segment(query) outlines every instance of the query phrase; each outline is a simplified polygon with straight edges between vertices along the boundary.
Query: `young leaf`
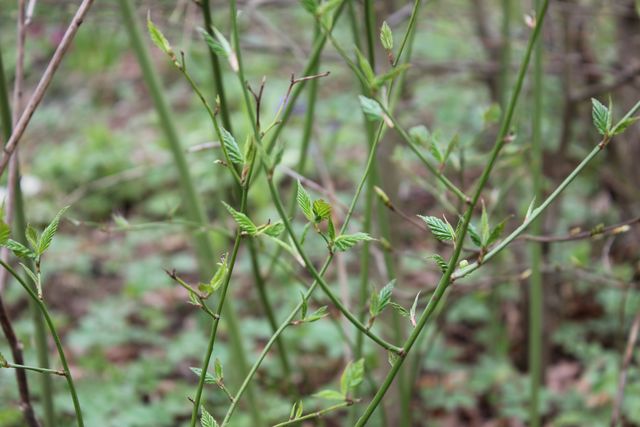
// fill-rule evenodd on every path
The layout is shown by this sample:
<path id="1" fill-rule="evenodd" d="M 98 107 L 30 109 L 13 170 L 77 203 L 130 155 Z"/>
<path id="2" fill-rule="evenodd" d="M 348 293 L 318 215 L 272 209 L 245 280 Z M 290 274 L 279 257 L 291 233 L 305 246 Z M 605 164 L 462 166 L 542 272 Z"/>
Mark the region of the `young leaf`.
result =
<path id="1" fill-rule="evenodd" d="M 331 216 L 330 218 L 329 216 L 327 225 L 327 229 L 329 236 L 330 240 L 333 241 L 336 239 L 336 231 Z"/>
<path id="2" fill-rule="evenodd" d="M 28 223 L 25 234 L 27 240 L 29 244 L 32 248 L 37 248 L 39 239 L 38 233 L 36 229 Z"/>
<path id="3" fill-rule="evenodd" d="M 488 216 L 484 202 L 482 204 L 482 210 L 480 226 L 480 233 L 482 245 L 483 247 L 488 245 L 487 241 L 488 242 L 490 234 L 490 228 L 488 218 Z"/>
<path id="4" fill-rule="evenodd" d="M 360 384 L 363 380 L 364 374 L 364 359 L 362 358 L 354 362 L 349 362 L 345 368 L 341 377 L 340 386 L 342 394 L 346 396 L 349 391 Z"/>
<path id="5" fill-rule="evenodd" d="M 449 142 L 445 151 L 443 163 L 446 163 L 450 156 L 453 151 L 458 147 L 459 143 L 459 135 L 456 133 L 453 137 Z"/>
<path id="6" fill-rule="evenodd" d="M 272 237 L 278 237 L 285 229 L 285 225 L 281 222 L 275 222 L 277 223 L 270 224 L 264 227 L 260 232 L 268 235 Z"/>
<path id="7" fill-rule="evenodd" d="M 380 34 L 380 38 L 382 46 L 385 50 L 389 51 L 393 49 L 393 35 L 392 31 L 390 27 L 386 21 L 384 21 L 381 27 Z"/>
<path id="8" fill-rule="evenodd" d="M 526 212 L 524 220 L 526 222 L 529 218 L 533 211 L 535 203 L 535 195 L 534 197 L 530 203 Z"/>
<path id="9" fill-rule="evenodd" d="M 375 74 L 369 62 L 360 51 L 356 47 L 356 53 L 358 61 L 358 65 L 365 76 L 369 85 L 373 84 L 376 78 Z"/>
<path id="10" fill-rule="evenodd" d="M 162 33 L 156 26 L 152 21 L 149 13 L 147 17 L 147 25 L 149 34 L 152 41 L 155 45 L 172 59 L 172 61 L 176 62 L 176 57 L 174 52 L 170 44 L 166 38 Z"/>
<path id="11" fill-rule="evenodd" d="M 226 254 L 222 256 L 221 261 L 217 264 L 218 268 L 208 284 L 201 283 L 199 286 L 199 290 L 204 293 L 206 297 L 207 297 L 216 291 L 223 283 L 226 276 L 228 272 L 227 255 Z"/>
<path id="12" fill-rule="evenodd" d="M 293 405 L 290 411 L 289 420 L 295 420 L 301 417 L 303 413 L 303 404 L 301 400 L 297 400 Z"/>
<path id="13" fill-rule="evenodd" d="M 384 113 L 381 107 L 378 102 L 370 98 L 360 95 L 359 98 L 361 107 L 364 114 L 369 121 L 376 121 L 384 119 Z"/>
<path id="14" fill-rule="evenodd" d="M 438 162 L 439 163 L 443 163 L 444 161 L 444 156 L 439 149 L 435 138 L 433 138 L 429 147 L 431 153 Z"/>
<path id="15" fill-rule="evenodd" d="M 299 207 L 305 216 L 309 221 L 314 221 L 315 215 L 312 208 L 312 204 L 311 199 L 308 193 L 299 180 L 297 182 L 297 192 L 296 197 L 297 203 Z"/>
<path id="16" fill-rule="evenodd" d="M 233 218 L 239 226 L 241 231 L 252 236 L 256 234 L 258 230 L 256 225 L 244 214 L 235 210 L 229 205 L 223 201 L 222 203 Z"/>
<path id="17" fill-rule="evenodd" d="M 314 222 L 318 223 L 330 218 L 332 209 L 330 204 L 323 200 L 324 199 L 320 199 L 313 202 L 312 209 L 313 213 L 315 217 Z"/>
<path id="18" fill-rule="evenodd" d="M 397 312 L 404 317 L 409 317 L 410 314 L 408 310 L 407 310 L 403 307 L 397 303 L 392 301 L 390 304 L 391 307 Z"/>
<path id="19" fill-rule="evenodd" d="M 486 109 L 483 115 L 484 126 L 497 122 L 500 118 L 501 114 L 501 108 L 499 104 L 493 103 Z"/>
<path id="20" fill-rule="evenodd" d="M 346 396 L 343 394 L 335 390 L 323 390 L 314 394 L 313 396 L 319 398 L 327 400 L 336 400 L 341 401 L 345 400 Z"/>
<path id="21" fill-rule="evenodd" d="M 640 117 L 629 117 L 619 122 L 615 127 L 612 132 L 613 135 L 618 135 L 622 133 L 631 125 L 640 119 Z"/>
<path id="22" fill-rule="evenodd" d="M 420 292 L 418 292 L 415 298 L 409 313 L 409 317 L 412 324 L 415 328 L 416 324 L 416 314 L 418 299 L 419 301 Z"/>
<path id="23" fill-rule="evenodd" d="M 301 308 L 301 319 L 304 319 L 306 316 L 308 309 L 308 301 L 305 297 L 304 293 L 301 292 L 302 301 Z"/>
<path id="24" fill-rule="evenodd" d="M 214 33 L 219 44 L 224 51 L 230 65 L 230 66 L 234 72 L 238 72 L 239 66 L 237 57 L 230 44 L 223 34 L 215 27 L 210 27 Z"/>
<path id="25" fill-rule="evenodd" d="M 0 353 L 0 367 L 7 368 L 9 367 L 7 359 L 4 357 L 2 353 Z"/>
<path id="26" fill-rule="evenodd" d="M 507 221 L 508 221 L 508 218 L 506 218 L 492 229 L 487 242 L 486 245 L 488 246 L 490 245 L 499 239 L 503 232 Z"/>
<path id="27" fill-rule="evenodd" d="M 594 125 L 600 134 L 607 135 L 609 130 L 608 124 L 610 120 L 610 113 L 609 109 L 596 99 L 592 97 L 592 116 Z"/>
<path id="28" fill-rule="evenodd" d="M 311 323 L 321 319 L 327 316 L 328 316 L 328 311 L 327 306 L 322 306 L 306 317 L 302 319 L 304 323 Z"/>
<path id="29" fill-rule="evenodd" d="M 392 292 L 395 284 L 395 279 L 388 283 L 385 287 L 383 287 L 377 295 L 376 300 L 375 309 L 373 313 L 371 313 L 373 318 L 382 313 L 384 309 L 388 306 L 391 301 Z"/>
<path id="30" fill-rule="evenodd" d="M 10 226 L 3 221 L 5 220 L 0 219 L 0 246 L 2 246 L 6 244 L 9 239 L 10 233 Z"/>
<path id="31" fill-rule="evenodd" d="M 435 255 L 428 256 L 427 259 L 429 260 L 433 260 L 438 266 L 442 272 L 443 274 L 447 272 L 448 265 L 444 258 L 437 254 L 433 254 Z"/>
<path id="32" fill-rule="evenodd" d="M 243 165 L 245 161 L 244 157 L 235 139 L 232 134 L 222 127 L 220 128 L 221 132 L 223 141 L 222 141 L 228 154 L 229 158 L 234 164 Z"/>
<path id="33" fill-rule="evenodd" d="M 222 45 L 222 44 L 218 42 L 215 38 L 204 29 L 200 29 L 202 35 L 206 43 L 215 55 L 225 58 L 228 56 L 228 53 Z"/>
<path id="34" fill-rule="evenodd" d="M 426 216 L 418 215 L 428 226 L 433 235 L 440 241 L 444 241 L 455 240 L 454 230 L 451 225 L 436 217 L 432 216 Z"/>
<path id="35" fill-rule="evenodd" d="M 482 240 L 477 230 L 473 224 L 469 222 L 468 228 L 468 232 L 471 239 L 474 245 L 478 247 L 482 247 Z"/>
<path id="36" fill-rule="evenodd" d="M 219 426 L 217 422 L 209 412 L 203 407 L 202 408 L 201 423 L 202 427 L 217 427 Z"/>
<path id="37" fill-rule="evenodd" d="M 411 67 L 411 65 L 406 63 L 393 68 L 389 71 L 383 74 L 376 76 L 373 85 L 374 88 L 377 89 L 382 86 L 385 82 L 390 81 L 394 79 Z"/>
<path id="38" fill-rule="evenodd" d="M 7 248 L 13 252 L 17 257 L 22 258 L 30 258 L 35 259 L 37 256 L 37 254 L 22 244 L 12 239 L 8 239 L 8 240 L 4 242 L 3 246 Z"/>
<path id="39" fill-rule="evenodd" d="M 409 134 L 416 144 L 425 145 L 429 139 L 430 134 L 428 129 L 423 125 L 413 126 L 409 131 Z"/>
<path id="40" fill-rule="evenodd" d="M 223 374 L 223 367 L 221 362 L 219 358 L 216 358 L 214 362 L 214 370 L 216 378 L 218 381 L 222 381 L 224 377 Z"/>
<path id="41" fill-rule="evenodd" d="M 315 14 L 318 6 L 316 0 L 301 0 L 302 5 L 305 10 L 312 14 Z"/>
<path id="42" fill-rule="evenodd" d="M 213 375 L 208 372 L 205 375 L 205 384 L 216 384 L 216 379 Z M 200 377 L 202 373 L 202 369 L 193 367 L 188 368 L 197 376 Z"/>
<path id="43" fill-rule="evenodd" d="M 38 245 L 36 249 L 38 255 L 42 255 L 49 247 L 55 234 L 56 234 L 61 217 L 70 206 L 66 206 L 59 211 L 51 222 L 44 230 L 38 242 Z"/>
<path id="44" fill-rule="evenodd" d="M 376 240 L 366 233 L 359 232 L 354 234 L 344 235 L 338 236 L 334 241 L 334 247 L 340 251 L 346 251 L 361 241 L 369 241 Z"/>

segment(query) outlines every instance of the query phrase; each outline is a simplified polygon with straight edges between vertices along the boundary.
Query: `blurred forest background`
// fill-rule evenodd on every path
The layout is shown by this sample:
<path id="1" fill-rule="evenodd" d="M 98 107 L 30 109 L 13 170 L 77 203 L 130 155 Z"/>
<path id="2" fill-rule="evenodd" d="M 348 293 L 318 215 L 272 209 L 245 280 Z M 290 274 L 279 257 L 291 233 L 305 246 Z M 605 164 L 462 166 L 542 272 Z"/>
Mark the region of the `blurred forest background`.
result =
<path id="1" fill-rule="evenodd" d="M 28 222 L 42 229 L 62 206 L 71 205 L 43 265 L 44 292 L 67 351 L 88 427 L 185 426 L 191 411 L 190 397 L 198 379 L 188 368 L 201 366 L 209 332 L 208 322 L 164 270 L 175 270 L 191 284 L 199 279 L 191 234 L 209 234 L 217 257 L 230 250 L 235 227 L 220 201 L 229 201 L 233 182 L 221 159 L 209 117 L 185 80 L 143 33 L 169 104 L 190 171 L 209 218 L 209 227 L 194 227 L 184 216 L 185 199 L 167 142 L 128 35 L 118 1 L 95 1 L 20 145 L 22 185 Z M 451 287 L 443 308 L 427 327 L 402 375 L 410 384 L 409 418 L 401 412 L 397 390 L 383 400 L 387 426 L 525 426 L 529 417 L 528 320 L 531 245 L 541 245 L 544 298 L 542 415 L 546 426 L 604 426 L 610 423 L 629 331 L 640 308 L 640 127 L 635 126 L 611 144 L 540 218 L 537 243 L 519 239 L 482 269 Z M 496 133 L 500 109 L 512 85 L 530 32 L 532 2 L 511 0 L 423 1 L 396 117 L 421 143 L 425 156 L 434 156 L 430 143 L 444 148 L 454 136 L 459 143 L 444 171 L 460 188 L 469 189 L 480 173 Z M 610 95 L 618 118 L 640 98 L 640 17 L 636 0 L 553 0 L 541 37 L 544 54 L 543 105 L 543 194 L 551 192 L 600 140 L 591 118 L 591 97 L 607 103 Z M 372 236 L 380 240 L 340 255 L 326 273 L 329 285 L 358 313 L 361 271 L 368 268 L 368 287 L 377 291 L 395 277 L 394 301 L 408 309 L 420 291 L 418 306 L 423 308 L 441 273 L 429 255 L 450 250 L 432 237 L 417 214 L 457 219 L 457 203 L 426 170 L 392 129 L 385 134 L 377 155 L 377 183 L 397 209 L 393 212 L 374 196 Z M 319 80 L 309 152 L 300 162 L 299 156 L 309 98 L 305 89 L 280 137 L 285 148 L 276 179 L 286 201 L 290 200 L 299 178 L 314 197 L 332 201 L 336 218 L 343 218 L 364 167 L 368 144 L 358 98 L 362 89 L 332 45 L 327 42 L 318 68 L 331 74 Z M 283 384 L 292 382 L 309 410 L 329 405 L 311 394 L 335 386 L 353 351 L 342 337 L 356 331 L 318 290 L 309 305 L 330 307 L 326 319 L 286 329 L 282 340 L 291 364 L 291 377 L 284 380 L 277 348 L 271 351 L 252 386 L 265 426 L 287 419 L 294 398 Z M 296 0 L 249 0 L 239 2 L 242 53 L 248 82 L 256 89 L 265 75 L 262 116 L 272 118 L 286 93 L 291 73 L 302 76 L 314 35 L 314 19 Z M 532 92 L 528 77 L 513 123 L 513 140 L 505 147 L 482 199 L 493 225 L 505 220 L 506 234 L 519 226 L 532 199 L 531 138 Z M 192 76 L 213 104 L 215 91 L 208 49 L 198 29 L 204 25 L 200 5 L 189 0 L 135 0 L 136 18 L 145 27 L 147 11 L 177 51 L 183 51 Z M 37 0 L 27 31 L 24 97 L 28 100 L 79 2 L 69 0 Z M 242 246 L 230 290 L 250 364 L 272 334 L 255 283 L 247 248 Z M 292 310 L 312 278 L 284 251 L 265 288 L 278 322 Z M 26 293 L 10 280 L 1 292 L 29 365 L 37 365 L 32 318 Z M 9 89 L 13 85 L 16 60 L 17 1 L 0 0 L 0 45 Z M 640 425 L 640 357 L 635 349 L 627 364 L 624 397 L 620 405 L 622 425 Z M 24 426 L 13 369 L 0 369 L 0 427 Z M 223 63 L 223 81 L 236 139 L 242 143 L 249 132 L 240 87 L 228 64 Z M 385 20 L 400 40 L 413 3 L 397 0 L 373 1 L 378 30 Z M 249 191 L 250 216 L 260 222 L 278 218 L 261 176 Z M 214 352 L 225 368 L 225 383 L 233 392 L 239 384 L 224 317 Z M 58 426 L 74 426 L 72 404 L 63 378 L 52 377 Z M 363 351 L 368 372 L 378 382 L 388 369 L 386 354 L 367 341 Z M 215 386 L 207 386 L 204 401 L 212 414 L 225 413 L 229 399 Z M 353 426 L 352 409 L 333 412 L 305 425 Z M 347 11 L 338 21 L 334 35 L 353 54 L 354 36 Z M 408 318 L 395 324 L 390 310 L 375 327 L 385 336 L 412 329 Z M 213 0 L 211 8 L 215 26 L 229 34 L 228 2 Z M 41 374 L 28 374 L 36 413 L 42 414 Z M 255 426 L 245 398 L 230 425 Z M 323 240 L 309 237 L 308 252 L 318 264 L 327 255 Z M 266 276 L 274 245 L 257 242 L 258 259 Z M 353 232 L 363 229 L 364 197 L 355 210 Z M 361 1 L 353 1 L 352 16 L 358 26 L 364 21 Z M 389 68 L 376 32 L 377 67 Z M 365 383 L 357 392 L 366 404 L 375 390 Z M 0 353 L 11 354 L 3 336 Z M 51 366 L 59 366 L 51 343 Z M 369 424 L 384 425 L 378 415 Z M 6 173 L 1 194 L 7 195 Z"/>

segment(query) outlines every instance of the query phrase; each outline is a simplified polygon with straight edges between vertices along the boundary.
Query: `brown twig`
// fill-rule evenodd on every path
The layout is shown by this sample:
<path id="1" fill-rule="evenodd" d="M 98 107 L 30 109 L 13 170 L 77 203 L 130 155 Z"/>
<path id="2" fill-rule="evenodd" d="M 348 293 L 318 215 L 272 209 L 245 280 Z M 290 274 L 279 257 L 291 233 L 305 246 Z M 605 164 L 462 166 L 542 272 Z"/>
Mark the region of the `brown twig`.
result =
<path id="1" fill-rule="evenodd" d="M 572 241 L 587 239 L 599 236 L 613 235 L 622 233 L 628 231 L 629 226 L 640 223 L 640 216 L 606 227 L 599 227 L 589 230 L 557 236 L 542 236 L 522 235 L 521 239 L 545 243 L 552 243 Z"/>
<path id="2" fill-rule="evenodd" d="M 632 358 L 633 351 L 640 327 L 640 312 L 638 312 L 635 317 L 629 334 L 623 360 L 618 382 L 618 386 L 615 399 L 613 403 L 613 408 L 610 427 L 617 427 L 620 417 L 621 409 L 624 396 L 624 390 L 626 382 L 628 368 Z"/>
<path id="3" fill-rule="evenodd" d="M 83 0 L 65 33 L 63 37 L 38 84 L 25 109 L 17 123 L 11 136 L 4 148 L 4 152 L 0 164 L 0 177 L 4 173 L 9 161 L 22 137 L 32 117 L 43 98 L 47 89 L 65 54 L 70 46 L 73 39 L 84 19 L 94 0 Z"/>

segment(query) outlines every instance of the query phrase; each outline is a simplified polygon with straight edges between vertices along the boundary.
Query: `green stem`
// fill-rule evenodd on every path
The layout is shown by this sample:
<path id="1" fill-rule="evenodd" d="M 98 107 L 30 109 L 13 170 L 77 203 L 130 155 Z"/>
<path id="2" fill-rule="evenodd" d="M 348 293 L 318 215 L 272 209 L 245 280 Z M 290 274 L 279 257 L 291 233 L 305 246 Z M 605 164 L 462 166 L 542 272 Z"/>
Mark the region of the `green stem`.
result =
<path id="1" fill-rule="evenodd" d="M 43 374 L 49 374 L 54 375 L 65 376 L 64 371 L 38 367 L 22 365 L 21 364 L 7 363 L 6 368 L 22 369 Z"/>
<path id="2" fill-rule="evenodd" d="M 541 264 L 542 256 L 542 245 L 532 244 L 530 248 L 531 274 L 529 286 L 529 356 L 530 394 L 530 414 L 529 423 L 531 427 L 540 427 L 539 398 L 542 375 L 542 343 L 543 337 L 542 332 L 543 288 Z M 532 147 L 531 170 L 533 181 L 533 196 L 537 200 L 543 199 L 542 186 L 542 156 L 543 152 L 542 139 L 542 111 L 543 83 L 542 43 L 538 41 L 535 47 L 533 70 L 533 92 L 534 96 L 532 126 Z M 537 235 L 541 234 L 542 228 L 540 222 L 536 221 L 532 225 L 532 232 Z M 536 0 L 536 7 L 540 6 L 540 0 Z"/>
<path id="3" fill-rule="evenodd" d="M 50 366 L 49 359 L 46 329 L 43 317 L 34 303 L 30 303 L 30 307 L 34 324 L 35 344 L 38 363 L 41 367 L 46 368 Z M 0 120 L 2 124 L 5 143 L 9 140 L 12 133 L 13 124 L 6 79 L 3 62 L 1 48 L 0 50 Z M 13 228 L 17 241 L 26 245 L 26 218 L 23 195 L 20 180 L 19 165 L 16 172 L 18 179 L 15 180 L 14 193 L 14 224 Z M 44 410 L 44 421 L 45 427 L 55 427 L 55 414 L 53 398 L 53 382 L 49 376 L 42 376 L 41 381 L 41 397 Z M 27 266 L 31 267 L 32 262 L 27 260 Z"/>
<path id="4" fill-rule="evenodd" d="M 457 237 L 454 252 L 450 260 L 446 271 L 441 278 L 427 306 L 421 315 L 416 326 L 403 346 L 403 354 L 396 361 L 365 411 L 358 421 L 356 427 L 364 426 L 380 403 L 403 364 L 407 354 L 424 328 L 431 315 L 438 305 L 451 282 L 452 275 L 461 253 L 463 244 L 474 209 L 489 178 L 502 147 L 506 144 L 506 137 L 511 126 L 511 122 L 524 80 L 532 52 L 534 44 L 537 39 L 545 17 L 549 0 L 544 0 L 538 15 L 538 22 L 529 41 L 526 51 L 510 101 L 488 161 L 478 182 L 476 190 L 463 218 L 463 224 Z"/>
<path id="5" fill-rule="evenodd" d="M 174 164 L 178 172 L 188 218 L 203 227 L 207 227 L 208 221 L 204 208 L 193 183 L 180 141 L 175 123 L 159 79 L 153 68 L 150 56 L 142 35 L 131 0 L 118 0 L 123 19 L 139 64 L 159 118 L 160 125 L 165 134 L 173 158 Z M 231 302 L 224 305 L 224 317 L 229 327 L 231 343 L 234 353 L 233 357 L 238 373 L 242 376 L 248 371 L 246 357 L 241 337 L 237 332 L 239 329 L 235 311 Z M 211 266 L 216 257 L 214 248 L 208 233 L 196 233 L 193 237 L 201 276 L 205 277 L 210 274 Z M 255 400 L 251 393 L 250 399 Z M 258 415 L 256 409 L 253 414 Z M 260 419 L 255 417 L 254 422 Z"/>
<path id="6" fill-rule="evenodd" d="M 281 427 L 295 425 L 301 422 L 312 419 L 318 418 L 328 413 L 353 405 L 353 402 L 349 401 L 345 401 L 340 403 L 318 411 L 302 416 L 294 420 L 291 420 L 276 424 L 272 427 Z"/>
<path id="7" fill-rule="evenodd" d="M 53 338 L 57 349 L 67 383 L 72 399 L 76 416 L 78 427 L 83 427 L 84 425 L 80 404 L 74 383 L 67 361 L 66 356 L 60 338 L 46 306 L 43 301 L 39 298 L 33 290 L 12 267 L 0 259 L 0 265 L 8 271 L 21 285 L 28 294 L 33 302 L 37 305 L 43 316 Z"/>
<path id="8" fill-rule="evenodd" d="M 208 48 L 211 64 L 215 87 L 215 94 L 220 98 L 220 110 L 224 127 L 230 132 L 232 132 L 231 120 L 225 93 L 220 62 L 216 54 Z M 210 5 L 210 0 L 203 0 L 201 5 L 203 13 L 205 28 L 209 35 L 215 39 L 215 35 L 212 30 L 213 26 Z"/>

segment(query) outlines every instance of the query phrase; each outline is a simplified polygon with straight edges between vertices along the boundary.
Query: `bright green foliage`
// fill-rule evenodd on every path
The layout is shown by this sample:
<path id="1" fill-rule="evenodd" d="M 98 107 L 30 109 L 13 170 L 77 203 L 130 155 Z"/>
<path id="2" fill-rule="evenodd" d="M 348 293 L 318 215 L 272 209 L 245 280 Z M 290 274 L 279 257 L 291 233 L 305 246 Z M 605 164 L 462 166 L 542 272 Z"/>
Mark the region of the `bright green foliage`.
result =
<path id="1" fill-rule="evenodd" d="M 427 257 L 428 260 L 433 260 L 444 274 L 447 271 L 448 265 L 444 258 L 440 255 L 438 254 L 434 254 Z"/>
<path id="2" fill-rule="evenodd" d="M 152 21 L 149 13 L 147 17 L 147 26 L 150 37 L 153 43 L 162 51 L 170 57 L 173 62 L 177 62 L 176 56 L 170 44 L 164 35 L 156 26 Z"/>
<path id="3" fill-rule="evenodd" d="M 217 383 L 216 379 L 213 375 L 208 372 L 205 375 L 205 384 L 215 384 Z M 200 377 L 202 374 L 202 369 L 194 367 L 189 368 L 196 376 Z"/>
<path id="4" fill-rule="evenodd" d="M 58 229 L 59 223 L 62 216 L 70 206 L 66 206 L 59 211 L 51 222 L 44 230 L 38 241 L 38 246 L 33 248 L 38 254 L 40 256 L 48 249 L 51 244 L 52 240 Z"/>
<path id="5" fill-rule="evenodd" d="M 218 427 L 218 423 L 217 422 L 209 412 L 203 407 L 202 408 L 201 423 L 202 427 Z"/>
<path id="6" fill-rule="evenodd" d="M 258 232 L 258 227 L 249 219 L 247 215 L 236 210 L 229 205 L 223 201 L 224 206 L 236 222 L 242 232 L 252 236 Z"/>
<path id="7" fill-rule="evenodd" d="M 395 284 L 395 280 L 392 280 L 386 285 L 381 289 L 379 293 L 372 293 L 370 299 L 369 312 L 371 317 L 374 318 L 381 314 L 391 301 L 392 292 Z"/>
<path id="8" fill-rule="evenodd" d="M 312 210 L 315 216 L 314 222 L 318 223 L 331 217 L 331 213 L 332 209 L 330 204 L 322 199 L 314 200 Z"/>
<path id="9" fill-rule="evenodd" d="M 381 27 L 380 34 L 380 38 L 382 46 L 385 50 L 389 51 L 393 49 L 393 35 L 392 31 L 390 27 L 386 21 L 384 21 Z"/>
<path id="10" fill-rule="evenodd" d="M 221 362 L 219 358 L 216 358 L 214 362 L 214 370 L 217 382 L 222 382 L 224 378 L 223 371 L 223 367 Z"/>
<path id="11" fill-rule="evenodd" d="M 433 235 L 440 241 L 451 241 L 455 240 L 455 233 L 453 229 L 449 223 L 442 220 L 436 217 L 432 216 L 426 216 L 418 215 L 428 226 Z"/>
<path id="12" fill-rule="evenodd" d="M 350 391 L 351 390 L 359 385 L 363 381 L 364 375 L 364 359 L 362 358 L 354 362 L 349 362 L 345 368 L 341 377 L 340 384 L 340 390 L 343 395 L 347 396 Z"/>
<path id="13" fill-rule="evenodd" d="M 203 294 L 204 299 L 209 296 L 217 290 L 223 283 L 227 275 L 229 270 L 228 268 L 227 255 L 225 254 L 218 263 L 218 268 L 209 283 L 200 283 L 198 288 Z"/>
<path id="14" fill-rule="evenodd" d="M 302 5 L 305 10 L 312 14 L 315 14 L 318 6 L 316 0 L 301 0 Z"/>
<path id="15" fill-rule="evenodd" d="M 592 98 L 592 113 L 593 123 L 596 128 L 600 134 L 605 135 L 609 134 L 611 115 L 611 113 L 608 108 L 595 98 Z"/>
<path id="16" fill-rule="evenodd" d="M 220 129 L 223 139 L 222 143 L 223 143 L 228 155 L 230 160 L 235 164 L 242 165 L 246 162 L 243 154 L 235 139 L 232 134 L 225 129 L 220 127 Z"/>
<path id="17" fill-rule="evenodd" d="M 299 180 L 297 182 L 297 192 L 296 196 L 297 204 L 304 214 L 306 218 L 310 221 L 314 222 L 316 216 L 312 209 L 312 202 L 310 197 L 308 193 Z"/>
<path id="18" fill-rule="evenodd" d="M 297 400 L 299 401 L 294 402 L 290 411 L 289 420 L 295 420 L 301 417 L 303 413 L 303 403 L 301 400 Z"/>
<path id="19" fill-rule="evenodd" d="M 370 121 L 378 121 L 383 119 L 384 113 L 381 107 L 378 102 L 370 98 L 364 97 L 366 96 L 359 95 L 360 104 L 363 112 L 366 118 Z"/>
<path id="20" fill-rule="evenodd" d="M 370 241 L 375 240 L 370 235 L 366 233 L 359 232 L 354 234 L 342 235 L 338 236 L 334 241 L 334 246 L 337 250 L 342 251 L 346 251 L 357 244 L 358 242 L 365 241 Z"/>

